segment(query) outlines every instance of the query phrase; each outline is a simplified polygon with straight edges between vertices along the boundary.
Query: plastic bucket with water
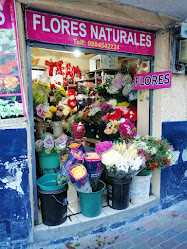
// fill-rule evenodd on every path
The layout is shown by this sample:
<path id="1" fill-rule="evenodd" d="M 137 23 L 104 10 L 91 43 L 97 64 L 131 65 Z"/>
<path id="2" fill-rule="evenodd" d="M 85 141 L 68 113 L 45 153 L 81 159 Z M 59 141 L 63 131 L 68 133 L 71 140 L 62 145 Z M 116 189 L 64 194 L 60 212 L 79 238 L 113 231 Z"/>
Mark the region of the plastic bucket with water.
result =
<path id="1" fill-rule="evenodd" d="M 43 176 L 39 178 L 37 182 L 38 186 L 38 191 L 40 195 L 41 203 L 41 207 L 43 223 L 46 225 L 51 226 L 59 225 L 66 221 L 67 215 L 67 193 L 68 187 L 67 180 L 64 184 L 60 185 L 56 185 L 57 175 L 59 174 L 49 174 Z"/>
<path id="2" fill-rule="evenodd" d="M 60 153 L 55 152 L 49 153 L 51 154 L 47 154 L 44 152 L 38 152 L 37 155 L 38 155 L 39 171 L 40 175 L 50 174 L 53 173 L 57 173 L 60 167 Z"/>
<path id="3" fill-rule="evenodd" d="M 130 186 L 132 178 L 127 178 L 119 179 L 111 177 L 107 180 L 107 193 L 108 205 L 114 209 L 120 210 L 125 209 L 129 206 L 130 196 Z"/>
<path id="4" fill-rule="evenodd" d="M 104 190 L 106 186 L 104 182 L 100 181 L 99 182 L 96 191 L 91 193 L 83 193 L 79 192 L 80 201 L 81 211 L 82 214 L 87 217 L 95 217 L 101 214 L 102 208 L 102 199 Z"/>
<path id="5" fill-rule="evenodd" d="M 82 139 L 85 135 L 85 129 L 84 125 L 80 124 L 76 123 L 78 124 L 74 124 L 72 125 L 73 127 L 73 131 L 74 139 Z"/>
<path id="6" fill-rule="evenodd" d="M 149 174 L 149 175 L 142 176 L 136 175 L 138 176 L 133 176 L 132 181 L 130 193 L 130 197 L 131 201 L 133 204 L 137 204 L 146 202 L 149 198 L 150 190 L 150 183 L 152 175 L 153 174 Z"/>

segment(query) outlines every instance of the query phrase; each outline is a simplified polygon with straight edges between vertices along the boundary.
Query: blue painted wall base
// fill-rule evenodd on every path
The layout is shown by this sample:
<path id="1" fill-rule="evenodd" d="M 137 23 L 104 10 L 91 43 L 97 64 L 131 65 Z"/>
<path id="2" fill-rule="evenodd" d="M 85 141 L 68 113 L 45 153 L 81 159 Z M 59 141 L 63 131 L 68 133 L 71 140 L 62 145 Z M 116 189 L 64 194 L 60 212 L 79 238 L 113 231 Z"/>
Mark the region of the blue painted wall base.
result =
<path id="1" fill-rule="evenodd" d="M 5 130 L 0 130 L 0 146 L 1 150 L 0 157 L 0 220 L 0 246 L 7 246 L 13 244 L 25 244 L 31 240 L 32 223 L 31 216 L 30 192 L 29 179 L 29 170 L 27 154 L 27 134 L 26 129 L 7 129 Z"/>
<path id="2" fill-rule="evenodd" d="M 175 165 L 170 166 L 166 168 L 161 169 L 161 177 L 160 192 L 160 196 L 161 204 L 162 208 L 166 208 L 180 201 L 187 199 L 187 120 L 182 122 L 164 122 L 162 125 L 162 138 L 166 139 L 173 145 L 174 149 L 180 151 L 179 159 Z"/>

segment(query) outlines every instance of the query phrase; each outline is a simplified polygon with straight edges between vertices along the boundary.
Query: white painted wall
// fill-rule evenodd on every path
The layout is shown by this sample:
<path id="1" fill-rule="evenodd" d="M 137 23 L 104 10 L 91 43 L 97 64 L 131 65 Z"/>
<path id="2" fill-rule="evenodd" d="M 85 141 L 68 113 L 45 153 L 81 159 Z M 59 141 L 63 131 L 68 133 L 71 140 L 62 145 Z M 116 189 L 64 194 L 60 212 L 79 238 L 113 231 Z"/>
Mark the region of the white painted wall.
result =
<path id="1" fill-rule="evenodd" d="M 187 120 L 187 75 L 172 74 L 172 79 L 171 88 L 161 89 L 157 89 L 153 91 L 153 136 L 160 138 L 162 133 L 162 122 L 177 121 L 183 121 Z M 171 37 L 168 32 L 160 32 L 162 33 L 157 33 L 156 37 L 155 48 L 155 56 L 154 71 L 156 72 L 170 70 L 170 62 L 171 52 L 170 43 Z M 152 183 L 153 181 L 153 191 L 158 197 L 160 194 L 160 170 L 156 170 L 153 174 Z"/>

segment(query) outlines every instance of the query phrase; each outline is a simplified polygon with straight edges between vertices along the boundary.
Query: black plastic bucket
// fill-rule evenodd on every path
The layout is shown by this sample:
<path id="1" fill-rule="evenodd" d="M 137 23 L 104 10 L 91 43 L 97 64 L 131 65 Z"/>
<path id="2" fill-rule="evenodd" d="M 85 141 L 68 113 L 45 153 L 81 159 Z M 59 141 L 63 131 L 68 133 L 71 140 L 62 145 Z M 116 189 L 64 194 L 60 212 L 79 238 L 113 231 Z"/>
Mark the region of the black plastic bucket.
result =
<path id="1" fill-rule="evenodd" d="M 107 181 L 107 193 L 108 205 L 114 209 L 120 210 L 128 208 L 130 199 L 130 186 L 132 179 L 133 178 L 127 178 L 119 179 L 111 177 Z"/>
<path id="2" fill-rule="evenodd" d="M 97 126 L 93 124 L 87 124 L 89 125 L 85 125 L 85 129 L 86 137 L 89 138 L 95 139 L 96 138 L 97 130 Z"/>
<path id="3" fill-rule="evenodd" d="M 40 195 L 41 203 L 41 207 L 43 223 L 46 225 L 50 226 L 54 226 L 59 225 L 65 222 L 67 218 L 67 194 L 68 186 L 67 184 L 62 188 L 57 190 L 49 191 L 43 190 L 39 188 L 38 187 L 38 191 Z"/>

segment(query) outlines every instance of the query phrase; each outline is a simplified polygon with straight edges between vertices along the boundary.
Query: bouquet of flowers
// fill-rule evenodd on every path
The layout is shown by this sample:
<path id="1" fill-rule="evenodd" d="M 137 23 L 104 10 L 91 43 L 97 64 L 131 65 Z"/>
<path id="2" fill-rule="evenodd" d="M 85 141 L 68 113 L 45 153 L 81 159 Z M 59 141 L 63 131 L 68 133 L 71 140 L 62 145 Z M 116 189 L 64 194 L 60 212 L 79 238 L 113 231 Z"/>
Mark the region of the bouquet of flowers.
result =
<path id="1" fill-rule="evenodd" d="M 146 172 L 151 170 L 153 171 L 157 168 L 162 168 L 167 166 L 173 161 L 174 157 L 170 143 L 166 140 L 158 140 L 155 138 L 151 136 L 135 136 L 133 140 L 133 144 L 135 144 L 141 154 L 145 156 L 146 160 L 145 162 L 146 166 L 146 167 L 142 170 Z"/>
<path id="2" fill-rule="evenodd" d="M 0 119 L 9 118 L 22 117 L 23 115 L 23 108 L 22 103 L 20 103 L 17 101 L 6 100 L 0 99 Z"/>
<path id="3" fill-rule="evenodd" d="M 49 133 L 44 133 L 41 138 L 41 139 L 36 141 L 35 144 L 35 148 L 37 152 L 42 152 L 42 151 L 46 153 L 47 154 L 49 154 L 55 151 L 55 152 L 60 153 L 64 150 L 65 150 L 67 141 L 67 136 L 64 134 L 59 137 L 55 139 L 53 135 Z"/>
<path id="4" fill-rule="evenodd" d="M 64 116 L 63 111 L 64 107 L 59 105 L 55 106 L 57 107 L 53 106 L 50 106 L 49 112 L 50 110 L 51 114 L 51 117 L 52 121 L 60 121 L 62 120 Z"/>
<path id="5" fill-rule="evenodd" d="M 124 141 L 129 142 L 132 138 L 136 136 L 137 134 L 136 128 L 134 123 L 133 123 L 128 119 L 125 120 L 125 121 L 120 124 L 119 129 L 121 135 L 123 140 L 126 140 Z"/>
<path id="6" fill-rule="evenodd" d="M 129 94 L 133 91 L 133 80 L 132 75 L 131 75 L 127 72 L 126 71 L 124 75 L 122 72 L 120 72 L 115 76 L 107 75 L 105 78 L 104 82 L 100 84 L 97 84 L 96 88 L 100 96 L 106 98 L 104 99 L 108 99 L 112 98 L 113 95 L 118 96 L 124 96 L 125 98 L 129 98 Z"/>
<path id="7" fill-rule="evenodd" d="M 130 178 L 134 175 L 135 175 L 145 167 L 145 156 L 138 152 L 138 151 L 134 145 L 132 144 L 126 144 L 125 142 L 121 143 L 115 143 L 101 142 L 102 143 L 98 143 L 96 150 L 102 146 L 107 150 L 103 151 L 102 149 L 101 156 L 101 161 L 106 167 L 106 173 L 107 177 L 124 178 Z M 107 146 L 104 144 L 107 143 Z"/>
<path id="8" fill-rule="evenodd" d="M 50 107 L 48 105 L 42 104 L 38 104 L 40 105 L 37 105 L 34 111 L 34 113 L 35 121 L 36 121 L 40 122 L 45 121 L 46 118 L 51 118 L 52 116 L 50 111 Z"/>
<path id="9" fill-rule="evenodd" d="M 48 93 L 48 88 L 47 86 L 45 87 L 41 85 L 36 82 L 34 82 L 33 85 L 33 106 L 35 110 L 36 106 L 38 106 L 38 105 L 47 103 Z"/>

